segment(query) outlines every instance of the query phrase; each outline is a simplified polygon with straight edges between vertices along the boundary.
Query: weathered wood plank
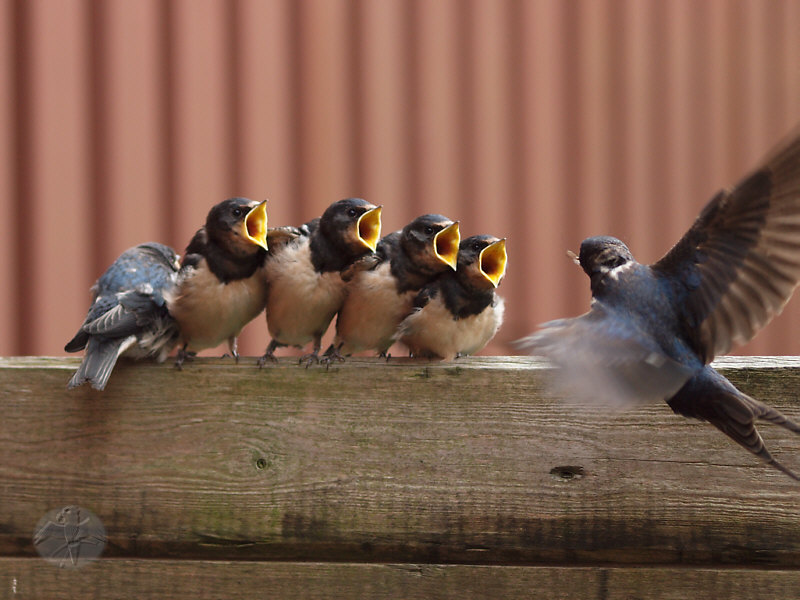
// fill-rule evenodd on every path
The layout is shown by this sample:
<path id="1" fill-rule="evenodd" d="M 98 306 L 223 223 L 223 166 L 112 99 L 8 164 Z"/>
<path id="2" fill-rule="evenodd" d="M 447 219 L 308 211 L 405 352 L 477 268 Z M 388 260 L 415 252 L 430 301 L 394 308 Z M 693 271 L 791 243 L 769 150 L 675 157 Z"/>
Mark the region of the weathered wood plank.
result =
<path id="1" fill-rule="evenodd" d="M 103 519 L 109 538 L 107 557 L 150 557 L 516 564 L 663 564 L 800 566 L 800 486 L 751 457 L 714 429 L 673 415 L 666 405 L 610 415 L 543 397 L 543 365 L 529 358 L 470 359 L 451 365 L 358 359 L 330 369 L 303 369 L 288 361 L 258 371 L 247 358 L 238 367 L 224 360 L 200 360 L 178 373 L 168 365 L 120 364 L 105 393 L 64 388 L 76 359 L 0 359 L 0 504 L 0 556 L 34 556 L 31 536 L 37 520 L 49 510 L 69 504 L 83 505 Z M 735 360 L 726 372 L 742 389 L 800 419 L 800 359 Z M 790 466 L 800 467 L 800 438 L 775 427 L 763 427 L 771 449 Z M 580 466 L 585 476 L 568 479 L 550 473 L 553 467 Z"/>
<path id="2" fill-rule="evenodd" d="M 101 560 L 78 570 L 58 569 L 33 558 L 0 559 L 0 597 L 100 599 L 104 600 L 225 598 L 230 599 L 264 597 L 286 599 L 329 599 L 440 598 L 477 599 L 546 598 L 550 600 L 571 600 L 575 598 L 683 600 L 700 597 L 711 600 L 767 600 L 796 599 L 800 580 L 800 572 L 791 570 L 664 568 L 557 567 L 518 567 L 455 565 L 246 562 L 120 559 Z"/>

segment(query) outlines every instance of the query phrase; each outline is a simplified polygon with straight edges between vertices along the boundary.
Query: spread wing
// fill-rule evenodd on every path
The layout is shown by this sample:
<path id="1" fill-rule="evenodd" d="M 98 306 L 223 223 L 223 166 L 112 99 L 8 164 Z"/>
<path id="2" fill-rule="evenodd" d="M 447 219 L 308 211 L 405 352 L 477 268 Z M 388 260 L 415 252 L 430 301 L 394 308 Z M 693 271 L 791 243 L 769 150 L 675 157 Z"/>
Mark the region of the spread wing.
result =
<path id="1" fill-rule="evenodd" d="M 559 393 L 582 402 L 615 406 L 633 405 L 666 400 L 677 392 L 692 374 L 692 370 L 667 357 L 651 337 L 607 308 L 600 301 L 594 301 L 590 311 L 576 318 L 556 320 L 543 324 L 539 331 L 521 341 L 521 346 L 549 359 L 555 367 L 554 385 Z"/>
<path id="2" fill-rule="evenodd" d="M 655 271 L 676 281 L 678 298 L 682 298 L 687 332 L 697 351 L 707 364 L 716 356 L 728 352 L 733 343 L 746 343 L 781 310 L 792 294 L 800 277 L 800 128 L 752 173 L 730 190 L 718 193 L 705 207 L 691 228 L 665 256 L 652 266 Z"/>

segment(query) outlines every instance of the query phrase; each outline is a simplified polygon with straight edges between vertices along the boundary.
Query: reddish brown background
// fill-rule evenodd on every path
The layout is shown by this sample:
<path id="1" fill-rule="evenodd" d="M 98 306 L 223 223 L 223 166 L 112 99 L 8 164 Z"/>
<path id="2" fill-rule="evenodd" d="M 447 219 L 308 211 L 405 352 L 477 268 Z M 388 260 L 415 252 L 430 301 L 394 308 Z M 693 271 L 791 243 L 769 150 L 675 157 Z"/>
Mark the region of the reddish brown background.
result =
<path id="1" fill-rule="evenodd" d="M 160 240 L 182 250 L 212 204 L 231 195 L 269 199 L 270 225 L 305 222 L 341 196 L 360 196 L 384 205 L 386 233 L 424 212 L 439 212 L 461 220 L 463 234 L 486 233 L 509 237 L 510 266 L 500 290 L 507 300 L 507 321 L 488 353 L 515 353 L 509 342 L 529 332 L 539 321 L 582 312 L 588 305 L 588 280 L 563 254 L 589 234 L 610 233 L 627 240 L 640 261 L 655 261 L 683 233 L 706 200 L 720 187 L 731 184 L 800 119 L 800 3 L 795 1 L 679 0 L 661 1 L 433 0 L 2 0 L 0 7 L 0 271 L 0 354 L 58 355 L 85 315 L 91 283 L 122 250 L 141 241 Z M 782 316 L 741 352 L 757 354 L 799 354 L 800 301 L 795 298 Z M 243 335 L 243 352 L 258 355 L 267 341 L 262 318 Z"/>

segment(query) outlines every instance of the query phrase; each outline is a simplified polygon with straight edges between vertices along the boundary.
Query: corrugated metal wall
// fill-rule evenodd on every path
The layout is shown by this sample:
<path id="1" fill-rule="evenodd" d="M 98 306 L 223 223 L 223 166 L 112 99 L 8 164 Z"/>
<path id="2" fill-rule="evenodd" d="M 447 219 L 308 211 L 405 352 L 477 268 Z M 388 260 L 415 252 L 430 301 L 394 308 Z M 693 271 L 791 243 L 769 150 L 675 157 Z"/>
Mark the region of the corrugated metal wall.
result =
<path id="1" fill-rule="evenodd" d="M 461 220 L 464 234 L 489 233 L 509 238 L 510 266 L 501 291 L 507 299 L 507 321 L 489 352 L 515 353 L 509 342 L 529 332 L 541 320 L 582 312 L 588 305 L 588 280 L 563 254 L 588 234 L 609 233 L 627 240 L 640 261 L 654 261 L 676 241 L 714 190 L 733 182 L 800 118 L 800 4 L 796 0 L 547 1 L 533 0 L 2 0 L 0 7 L 0 249 L 0 354 L 59 354 L 85 315 L 91 283 L 124 248 L 154 238 L 182 250 L 212 204 L 228 196 L 269 197 L 270 224 L 299 223 L 319 214 L 332 200 L 357 195 L 385 205 L 385 231 L 396 229 L 421 212 L 440 212 Z M 795 298 L 783 316 L 744 349 L 745 353 L 799 353 L 800 301 Z M 241 346 L 247 354 L 261 354 L 267 337 L 261 318 L 245 332 Z"/>

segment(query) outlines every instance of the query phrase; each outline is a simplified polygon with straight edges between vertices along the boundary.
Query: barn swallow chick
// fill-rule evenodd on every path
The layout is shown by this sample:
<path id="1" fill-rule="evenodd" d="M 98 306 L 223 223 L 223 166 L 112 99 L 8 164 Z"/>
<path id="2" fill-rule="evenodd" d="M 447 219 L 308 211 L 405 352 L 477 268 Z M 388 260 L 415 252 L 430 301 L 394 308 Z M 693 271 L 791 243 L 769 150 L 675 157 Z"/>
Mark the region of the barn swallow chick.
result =
<path id="1" fill-rule="evenodd" d="M 307 223 L 302 228 L 304 234 L 288 244 L 281 253 L 267 261 L 264 272 L 269 288 L 267 300 L 267 321 L 271 339 L 265 353 L 257 363 L 262 367 L 269 360 L 275 360 L 273 351 L 282 346 L 304 347 L 310 341 L 313 345 L 313 351 L 300 359 L 308 365 L 318 360 L 322 337 L 334 316 L 340 308 L 345 296 L 345 284 L 340 272 L 362 256 L 373 253 L 380 236 L 382 207 L 373 205 L 363 199 L 351 198 L 335 202 L 326 209 L 322 216 Z"/>
<path id="2" fill-rule="evenodd" d="M 178 323 L 180 331 L 180 346 L 176 363 L 178 369 L 186 359 L 200 350 L 214 347 L 227 340 L 230 354 L 238 361 L 237 339 L 243 327 L 264 309 L 266 298 L 266 285 L 261 271 L 268 254 L 268 238 L 266 201 L 258 202 L 242 198 L 232 198 L 215 205 L 208 214 L 205 225 L 196 232 L 185 251 L 176 288 L 167 298 L 170 313 Z"/>
<path id="3" fill-rule="evenodd" d="M 413 311 L 399 324 L 396 338 L 407 346 L 412 356 L 448 360 L 475 353 L 482 349 L 494 336 L 503 321 L 504 300 L 495 294 L 495 289 L 505 275 L 507 259 L 505 240 L 486 235 L 468 237 L 460 243 L 457 271 L 447 271 L 421 289 L 415 298 Z"/>
<path id="4" fill-rule="evenodd" d="M 179 266 L 177 254 L 170 248 L 159 243 L 151 242 L 128 249 L 105 271 L 92 288 L 94 298 L 85 320 L 78 332 L 65 346 L 65 351 L 74 352 L 87 348 L 82 363 L 68 384 L 70 389 L 87 382 L 98 390 L 103 390 L 119 357 L 124 354 L 133 358 L 151 357 L 163 362 L 177 342 L 178 326 L 168 313 L 164 296 L 176 283 Z"/>
<path id="5" fill-rule="evenodd" d="M 717 356 L 726 353 L 733 343 L 746 343 L 781 310 L 794 291 L 800 275 L 800 129 L 757 168 L 730 190 L 720 191 L 706 205 L 691 228 L 665 256 L 650 266 L 638 263 L 624 243 L 613 237 L 593 237 L 582 242 L 577 261 L 590 279 L 592 298 L 590 311 L 579 317 L 549 322 L 524 342 L 533 352 L 548 357 L 556 367 L 556 381 L 562 392 L 583 399 L 615 404 L 631 404 L 663 400 L 678 414 L 707 421 L 757 456 L 793 478 L 799 477 L 772 458 L 754 424 L 758 418 L 800 433 L 800 427 L 774 409 L 738 390 L 708 364 Z"/>
<path id="6" fill-rule="evenodd" d="M 333 344 L 326 352 L 328 362 L 359 351 L 374 350 L 385 357 L 394 340 L 398 325 L 413 309 L 414 298 L 421 288 L 445 271 L 456 269 L 460 236 L 459 223 L 437 214 L 428 214 L 419 217 L 402 229 L 383 238 L 378 245 L 374 263 L 352 273 L 347 289 L 347 296 L 337 317 L 336 334 Z"/>

